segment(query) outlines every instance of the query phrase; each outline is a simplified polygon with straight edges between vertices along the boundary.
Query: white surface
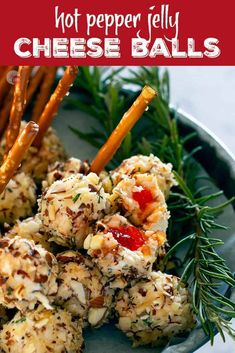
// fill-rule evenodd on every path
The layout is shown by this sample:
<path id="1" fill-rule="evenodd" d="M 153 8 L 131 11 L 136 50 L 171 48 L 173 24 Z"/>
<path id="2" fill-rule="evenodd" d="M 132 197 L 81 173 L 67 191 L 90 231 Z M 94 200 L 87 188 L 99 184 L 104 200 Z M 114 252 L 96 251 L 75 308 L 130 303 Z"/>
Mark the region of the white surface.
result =
<path id="1" fill-rule="evenodd" d="M 173 103 L 192 115 L 202 122 L 227 144 L 234 154 L 235 150 L 235 141 L 234 137 L 235 129 L 235 67 L 169 67 L 169 69 L 171 80 L 171 99 Z"/>
<path id="2" fill-rule="evenodd" d="M 212 131 L 235 153 L 235 67 L 169 67 L 171 82 L 171 102 L 192 115 L 207 126 Z M 227 337 L 225 345 L 217 334 L 213 348 L 209 343 L 195 352 L 200 353 L 231 353 L 235 352 L 235 343 L 232 339 Z M 235 328 L 235 319 L 233 325 Z"/>

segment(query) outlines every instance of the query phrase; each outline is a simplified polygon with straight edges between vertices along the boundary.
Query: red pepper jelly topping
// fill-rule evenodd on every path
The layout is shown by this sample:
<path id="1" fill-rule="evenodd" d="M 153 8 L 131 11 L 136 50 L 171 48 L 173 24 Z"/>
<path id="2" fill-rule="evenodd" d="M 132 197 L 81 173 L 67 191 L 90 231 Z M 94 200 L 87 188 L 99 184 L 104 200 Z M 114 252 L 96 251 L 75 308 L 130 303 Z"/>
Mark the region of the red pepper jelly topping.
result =
<path id="1" fill-rule="evenodd" d="M 142 246 L 145 242 L 145 240 L 141 231 L 135 227 L 133 226 L 119 226 L 121 227 L 114 228 L 110 228 L 109 230 L 117 241 L 121 245 L 127 248 L 132 251 L 135 251 Z"/>
<path id="2" fill-rule="evenodd" d="M 153 197 L 151 191 L 147 189 L 143 188 L 141 191 L 133 192 L 133 199 L 138 202 L 140 209 L 143 210 L 146 208 L 149 203 L 153 202 Z"/>

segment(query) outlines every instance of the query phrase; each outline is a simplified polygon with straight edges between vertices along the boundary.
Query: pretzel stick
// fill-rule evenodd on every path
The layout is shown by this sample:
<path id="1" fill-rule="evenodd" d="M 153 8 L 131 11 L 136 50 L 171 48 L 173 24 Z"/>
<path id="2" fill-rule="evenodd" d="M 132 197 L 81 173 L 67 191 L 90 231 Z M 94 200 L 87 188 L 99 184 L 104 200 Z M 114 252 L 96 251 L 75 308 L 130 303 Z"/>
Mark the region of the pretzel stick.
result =
<path id="1" fill-rule="evenodd" d="M 77 66 L 68 66 L 63 76 L 59 82 L 55 90 L 51 96 L 49 101 L 43 111 L 38 123 L 39 125 L 39 133 L 34 141 L 33 146 L 40 147 L 43 138 L 45 133 L 51 124 L 65 95 L 66 95 L 74 81 L 77 75 L 78 71 Z"/>
<path id="2" fill-rule="evenodd" d="M 22 118 L 25 106 L 26 98 L 27 87 L 29 80 L 30 75 L 32 68 L 28 66 L 20 66 L 18 72 L 18 78 L 15 85 L 13 101 L 11 110 L 10 115 L 9 123 L 6 135 L 6 144 L 5 157 L 13 145 L 20 131 L 21 119 Z"/>
<path id="3" fill-rule="evenodd" d="M 45 71 L 44 67 L 40 67 L 36 73 L 33 77 L 29 82 L 27 93 L 27 96 L 25 110 L 28 105 L 32 97 L 36 91 L 43 78 L 44 72 Z"/>
<path id="4" fill-rule="evenodd" d="M 100 173 L 109 162 L 120 146 L 123 140 L 136 123 L 140 118 L 148 106 L 156 95 L 156 93 L 150 86 L 145 86 L 140 94 L 127 112 L 123 116 L 121 120 L 110 136 L 105 144 L 101 148 L 94 159 L 91 164 L 91 171 L 96 173 Z"/>
<path id="5" fill-rule="evenodd" d="M 6 70 L 7 66 L 0 66 L 0 76 L 2 76 Z"/>
<path id="6" fill-rule="evenodd" d="M 34 122 L 30 121 L 20 133 L 2 165 L 0 168 L 0 194 L 3 192 L 6 186 L 20 164 L 25 154 L 32 143 L 39 130 L 38 125 Z"/>
<path id="7" fill-rule="evenodd" d="M 5 129 L 7 125 L 10 112 L 12 104 L 14 91 L 14 90 L 13 86 L 10 91 L 4 101 L 4 105 L 3 105 L 1 110 L 0 113 L 0 138 L 3 136 Z"/>
<path id="8" fill-rule="evenodd" d="M 57 70 L 57 67 L 45 67 L 44 70 L 43 80 L 41 85 L 40 90 L 37 96 L 34 107 L 32 113 L 32 117 L 31 117 L 33 121 L 37 122 L 39 118 L 49 99 L 56 74 Z"/>
<path id="9" fill-rule="evenodd" d="M 6 95 L 7 95 L 10 90 L 10 89 L 14 83 L 9 81 L 10 79 L 12 80 L 15 78 L 13 77 L 8 77 L 8 74 L 11 70 L 12 72 L 14 71 L 16 67 L 14 66 L 9 66 L 3 71 L 2 76 L 0 80 L 0 103 Z"/>

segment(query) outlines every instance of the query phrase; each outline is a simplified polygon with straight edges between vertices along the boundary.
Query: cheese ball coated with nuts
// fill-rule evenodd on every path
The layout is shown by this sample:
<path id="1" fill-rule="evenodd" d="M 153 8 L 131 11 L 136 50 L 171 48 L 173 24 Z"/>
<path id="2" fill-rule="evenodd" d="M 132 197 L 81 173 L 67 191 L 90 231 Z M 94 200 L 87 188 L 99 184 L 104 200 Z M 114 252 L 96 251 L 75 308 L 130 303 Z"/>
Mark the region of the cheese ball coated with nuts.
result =
<path id="1" fill-rule="evenodd" d="M 46 230 L 50 235 L 52 240 L 57 243 L 64 246 L 81 248 L 85 238 L 90 231 L 91 225 L 105 214 L 108 210 L 108 195 L 105 193 L 99 178 L 95 173 L 90 173 L 87 175 L 79 174 L 75 174 L 69 177 L 55 182 L 44 192 L 40 203 L 41 217 L 44 226 Z"/>
<path id="2" fill-rule="evenodd" d="M 57 288 L 56 278 L 58 274 L 58 269 L 57 262 L 54 256 L 39 245 L 35 245 L 33 241 L 17 237 L 12 239 L 6 238 L 0 238 L 0 303 L 9 308 L 16 308 L 22 311 L 34 308 L 37 303 L 41 303 L 47 308 L 51 308 L 50 304 L 53 300 L 53 296 L 57 293 Z"/>
<path id="3" fill-rule="evenodd" d="M 88 174 L 88 173 L 90 169 L 89 163 L 86 161 L 82 161 L 79 159 L 71 157 L 72 158 L 70 158 L 64 162 L 63 161 L 59 161 L 54 164 L 49 166 L 48 171 L 46 178 L 42 183 L 43 187 L 44 190 L 56 181 L 64 178 L 66 178 L 74 174 Z"/>
<path id="4" fill-rule="evenodd" d="M 195 326 L 195 318 L 192 309 L 189 292 L 177 277 L 165 274 L 159 271 L 157 272 L 152 272 L 148 279 L 143 279 L 132 286 L 121 291 L 118 296 L 116 304 L 116 310 L 118 317 L 118 326 L 133 342 L 134 346 L 162 343 L 167 340 L 176 335 L 190 331 Z"/>
<path id="5" fill-rule="evenodd" d="M 47 175 L 48 167 L 58 161 L 64 161 L 67 156 L 64 147 L 61 142 L 55 130 L 50 127 L 47 131 L 43 139 L 40 147 L 38 148 L 31 146 L 25 156 L 23 160 L 21 165 L 20 170 L 30 175 L 34 178 L 36 182 L 40 182 L 45 179 L 46 175 Z"/>
<path id="6" fill-rule="evenodd" d="M 121 180 L 127 176 L 132 176 L 137 173 L 146 174 L 150 174 L 156 176 L 160 190 L 164 193 L 165 196 L 168 196 L 171 187 L 176 184 L 172 171 L 172 165 L 169 163 L 164 163 L 156 156 L 150 154 L 149 156 L 141 155 L 136 155 L 124 160 L 120 165 L 120 166 L 113 170 L 107 175 L 103 174 L 104 180 L 104 185 L 106 186 L 107 190 L 111 191 L 113 187 L 117 185 Z"/>
<path id="7" fill-rule="evenodd" d="M 155 175 L 137 173 L 137 174 L 123 178 L 113 189 L 110 198 L 110 202 L 114 211 L 120 211 L 121 214 L 129 219 L 131 223 L 142 228 L 147 231 L 159 231 L 166 232 L 168 225 L 169 212 L 167 211 L 167 207 L 164 195 L 158 185 L 157 179 Z"/>
<path id="8" fill-rule="evenodd" d="M 43 228 L 42 222 L 37 213 L 34 217 L 31 217 L 26 219 L 22 221 L 17 221 L 15 225 L 4 235 L 9 238 L 14 238 L 17 236 L 24 239 L 33 240 L 36 245 L 39 244 L 45 249 L 49 251 L 53 251 L 53 247 L 51 242 L 48 241 L 49 237 Z"/>
<path id="9" fill-rule="evenodd" d="M 95 231 L 87 237 L 84 243 L 84 247 L 92 258 L 104 276 L 108 278 L 111 287 L 116 288 L 123 288 L 131 281 L 141 277 L 146 276 L 151 272 L 153 263 L 165 254 L 164 247 L 166 239 L 166 233 L 159 231 L 155 232 L 149 231 L 144 231 L 135 227 L 128 222 L 128 220 L 119 214 L 107 216 L 102 220 L 98 222 Z"/>
<path id="10" fill-rule="evenodd" d="M 48 167 L 56 162 L 60 161 L 64 161 L 67 157 L 64 147 L 61 141 L 56 132 L 53 128 L 49 127 L 43 139 L 40 147 L 38 148 L 31 146 L 25 155 L 20 166 L 19 171 L 29 175 L 38 183 L 45 179 L 46 175 L 47 175 Z M 2 160 L 4 155 L 6 140 L 5 135 L 1 141 L 0 148 L 0 159 Z M 21 121 L 21 130 L 25 127 L 27 123 L 26 121 Z"/>
<path id="11" fill-rule="evenodd" d="M 57 353 L 81 353 L 83 345 L 82 328 L 82 324 L 81 320 L 73 320 L 70 314 L 64 310 L 57 308 L 50 310 L 43 308 L 43 306 L 39 306 L 36 310 L 30 311 L 25 314 L 18 312 L 10 322 L 4 325 L 3 329 L 0 334 L 1 348 L 4 353 L 46 353 L 50 352 Z"/>
<path id="12" fill-rule="evenodd" d="M 31 216 L 33 213 L 33 209 L 36 204 L 36 186 L 32 178 L 28 175 L 22 172 L 21 172 L 14 175 L 7 185 L 5 189 L 0 196 L 0 224 L 9 223 L 7 224 L 13 225 L 16 220 L 25 218 Z"/>
<path id="13" fill-rule="evenodd" d="M 106 281 L 96 266 L 88 257 L 84 256 L 77 252 L 71 251 L 67 251 L 57 255 L 58 264 L 59 264 L 58 286 L 58 290 L 55 301 L 56 303 L 64 308 L 74 316 L 79 317 L 92 326 L 96 327 L 100 326 L 106 321 L 111 309 L 112 299 L 112 292 L 106 285 Z"/>

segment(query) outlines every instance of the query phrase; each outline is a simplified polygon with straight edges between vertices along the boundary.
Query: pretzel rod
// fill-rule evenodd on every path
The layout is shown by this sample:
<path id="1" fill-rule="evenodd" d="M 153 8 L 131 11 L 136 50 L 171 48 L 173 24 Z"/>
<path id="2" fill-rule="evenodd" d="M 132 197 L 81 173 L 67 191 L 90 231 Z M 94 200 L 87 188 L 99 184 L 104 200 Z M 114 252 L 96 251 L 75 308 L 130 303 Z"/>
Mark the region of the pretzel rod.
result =
<path id="1" fill-rule="evenodd" d="M 14 83 L 14 81 L 13 83 L 14 77 L 9 77 L 8 76 L 8 72 L 9 74 L 11 70 L 14 76 L 14 72 L 16 67 L 14 66 L 7 66 L 1 75 L 0 84 L 0 103 L 6 95 L 7 95 L 10 90 L 10 89 Z M 12 83 L 11 81 L 12 79 Z"/>
<path id="2" fill-rule="evenodd" d="M 96 173 L 100 173 L 109 162 L 120 146 L 123 140 L 136 123 L 140 118 L 157 93 L 149 86 L 145 86 L 140 94 L 127 112 L 123 116 L 121 120 L 110 136 L 105 144 L 101 148 L 92 162 L 91 167 L 91 171 Z"/>
<path id="3" fill-rule="evenodd" d="M 43 68 L 45 67 L 40 67 L 34 76 L 29 82 L 27 93 L 27 96 L 25 110 L 28 105 L 32 97 L 36 91 L 43 78 L 45 69 Z"/>
<path id="4" fill-rule="evenodd" d="M 12 107 L 10 112 L 10 116 L 9 123 L 6 135 L 6 144 L 5 157 L 9 151 L 12 147 L 20 131 L 21 119 L 22 118 L 25 106 L 26 98 L 27 87 L 32 67 L 26 66 L 20 66 L 18 72 L 18 78 L 15 85 Z"/>
<path id="5" fill-rule="evenodd" d="M 39 132 L 33 144 L 34 146 L 39 147 L 43 138 L 45 133 L 51 124 L 65 95 L 66 95 L 74 81 L 77 75 L 78 71 L 77 66 L 68 66 L 63 76 L 59 82 L 54 92 L 51 96 L 49 101 L 43 111 L 38 123 L 39 125 Z"/>
<path id="6" fill-rule="evenodd" d="M 2 75 L 6 69 L 6 66 L 0 66 L 0 75 Z"/>
<path id="7" fill-rule="evenodd" d="M 56 74 L 57 70 L 57 67 L 45 67 L 44 70 L 43 80 L 41 85 L 40 90 L 37 96 L 32 113 L 32 120 L 36 122 L 37 122 L 39 118 L 49 99 Z"/>
<path id="8" fill-rule="evenodd" d="M 13 86 L 10 91 L 4 101 L 4 105 L 3 105 L 1 110 L 0 113 L 0 138 L 3 136 L 5 129 L 7 125 L 10 112 L 12 104 L 14 91 L 14 90 Z"/>
<path id="9" fill-rule="evenodd" d="M 5 73 L 7 70 L 8 66 L 0 66 L 0 77 L 2 77 Z"/>
<path id="10" fill-rule="evenodd" d="M 38 125 L 34 122 L 30 121 L 20 133 L 2 165 L 0 168 L 0 194 L 3 192 L 6 186 L 20 164 L 25 154 L 32 143 L 39 130 Z"/>

